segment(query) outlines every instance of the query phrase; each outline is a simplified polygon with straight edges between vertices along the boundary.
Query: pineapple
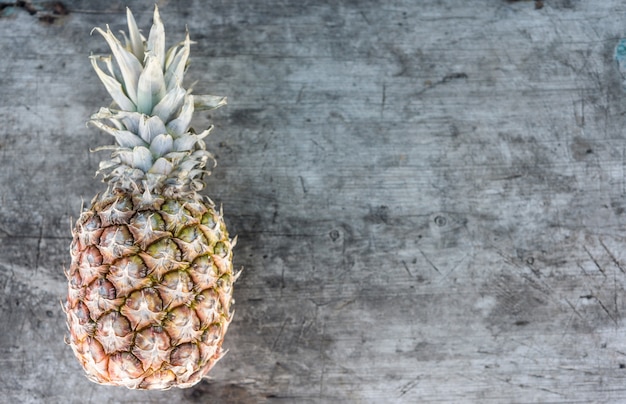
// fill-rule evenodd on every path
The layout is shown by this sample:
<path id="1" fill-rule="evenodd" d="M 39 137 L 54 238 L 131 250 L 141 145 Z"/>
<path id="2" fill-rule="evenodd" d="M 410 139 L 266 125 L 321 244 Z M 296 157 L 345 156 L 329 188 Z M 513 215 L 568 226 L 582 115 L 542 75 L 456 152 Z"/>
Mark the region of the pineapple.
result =
<path id="1" fill-rule="evenodd" d="M 193 95 L 182 87 L 182 79 L 187 66 L 191 41 L 187 32 L 185 40 L 166 51 L 163 24 L 155 6 L 152 26 L 147 40 L 139 31 L 132 13 L 127 9 L 128 31 L 124 46 L 108 29 L 96 28 L 111 48 L 112 56 L 90 56 L 94 69 L 113 99 L 113 104 L 92 115 L 90 123 L 114 137 L 117 145 L 100 148 L 112 150 L 110 159 L 101 162 L 99 169 L 107 183 L 107 191 L 94 197 L 89 208 L 82 212 L 72 231 L 71 264 L 66 273 L 68 280 L 68 294 L 64 309 L 70 334 L 68 342 L 90 379 L 101 384 L 123 386 L 133 389 L 161 389 L 189 387 L 199 382 L 223 355 L 221 346 L 228 326 L 231 321 L 232 286 L 237 277 L 233 272 L 232 251 L 235 241 L 230 239 L 220 210 L 206 197 L 199 194 L 206 165 L 214 162 L 203 141 L 211 128 L 197 135 L 189 126 L 194 110 L 217 108 L 225 104 L 225 97 Z"/>

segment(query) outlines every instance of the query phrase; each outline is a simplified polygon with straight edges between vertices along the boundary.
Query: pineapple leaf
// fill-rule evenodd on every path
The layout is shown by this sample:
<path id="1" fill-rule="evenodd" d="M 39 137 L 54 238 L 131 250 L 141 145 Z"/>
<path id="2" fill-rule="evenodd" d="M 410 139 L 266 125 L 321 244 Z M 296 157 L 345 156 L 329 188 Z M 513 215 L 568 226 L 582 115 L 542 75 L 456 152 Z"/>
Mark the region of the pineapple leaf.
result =
<path id="1" fill-rule="evenodd" d="M 157 159 L 155 163 L 152 166 L 149 171 L 149 173 L 160 174 L 165 175 L 169 175 L 173 169 L 173 166 L 171 162 L 170 162 L 166 159 L 162 157 Z"/>
<path id="2" fill-rule="evenodd" d="M 147 44 L 147 51 L 153 53 L 158 61 L 161 71 L 163 71 L 165 58 L 165 40 L 164 27 L 156 4 L 153 17 L 153 24 L 150 31 Z"/>
<path id="3" fill-rule="evenodd" d="M 144 39 L 141 34 L 138 28 L 135 20 L 131 10 L 127 7 L 127 13 L 128 27 L 130 39 L 128 46 L 130 51 L 132 52 L 139 61 L 143 63 L 144 55 Z"/>
<path id="4" fill-rule="evenodd" d="M 101 70 L 97 63 L 96 59 L 101 57 L 95 56 L 91 56 L 90 58 L 92 65 L 98 76 L 113 99 L 116 104 L 122 109 L 126 110 L 131 111 L 135 110 L 135 104 L 125 94 L 121 84 L 114 78 L 108 75 Z"/>
<path id="5" fill-rule="evenodd" d="M 112 153 L 112 157 L 114 157 L 114 159 L 110 161 L 115 161 L 119 158 L 119 163 L 126 166 L 131 167 L 133 166 L 133 151 L 128 149 L 117 149 Z"/>
<path id="6" fill-rule="evenodd" d="M 146 114 L 151 114 L 155 104 L 162 99 L 166 92 L 162 69 L 159 65 L 159 61 L 152 53 L 148 54 L 144 69 L 139 78 L 137 90 L 137 111 Z"/>
<path id="7" fill-rule="evenodd" d="M 149 149 L 140 145 L 139 147 L 134 147 L 132 151 L 132 167 L 142 170 L 143 172 L 147 172 L 151 168 L 152 164 L 152 155 Z"/>
<path id="8" fill-rule="evenodd" d="M 149 117 L 145 115 L 142 115 L 138 123 L 138 131 L 140 136 L 147 144 L 151 144 L 156 137 L 167 132 L 166 128 L 162 120 L 157 116 Z"/>
<path id="9" fill-rule="evenodd" d="M 100 57 L 100 61 L 104 62 L 111 77 L 113 77 L 117 81 L 121 83 L 123 80 L 122 76 L 121 78 L 121 73 L 118 67 L 117 69 L 113 62 L 111 55 L 106 55 L 108 56 L 104 56 Z"/>
<path id="10" fill-rule="evenodd" d="M 107 26 L 107 30 L 106 32 L 99 28 L 95 28 L 94 30 L 101 34 L 108 44 L 120 69 L 124 84 L 124 88 L 129 98 L 135 103 L 137 103 L 137 85 L 142 67 L 140 60 L 137 59 L 134 54 L 125 49 Z"/>
<path id="11" fill-rule="evenodd" d="M 190 43 L 189 34 L 187 31 L 185 40 L 182 44 L 182 48 L 172 47 L 172 50 L 169 55 L 166 65 L 165 79 L 168 90 L 173 86 L 179 83 L 182 83 L 183 77 L 186 67 L 190 51 Z"/>
<path id="12" fill-rule="evenodd" d="M 179 86 L 176 86 L 175 88 L 168 90 L 166 94 L 153 109 L 152 114 L 160 117 L 162 121 L 166 123 L 172 119 L 181 108 L 183 106 L 185 94 L 186 94 L 185 90 Z"/>
<path id="13" fill-rule="evenodd" d="M 120 120 L 114 118 L 113 112 L 107 108 L 101 107 L 99 111 L 91 116 L 91 120 L 97 120 L 101 122 L 106 122 L 112 125 L 119 130 L 123 130 L 127 129 Z M 134 133 L 137 132 L 130 130 Z"/>
<path id="14" fill-rule="evenodd" d="M 160 134 L 154 138 L 150 145 L 150 151 L 152 152 L 153 156 L 158 157 L 163 156 L 171 151 L 172 151 L 174 142 L 171 136 L 167 134 Z"/>
<path id="15" fill-rule="evenodd" d="M 194 95 L 194 109 L 197 111 L 210 110 L 218 108 L 227 104 L 227 97 L 211 95 Z"/>
<path id="16" fill-rule="evenodd" d="M 139 126 L 141 119 L 143 115 L 137 112 L 119 111 L 115 111 L 114 119 L 119 120 L 124 126 L 128 130 L 134 133 L 139 133 L 141 137 L 141 134 L 139 131 Z"/>
<path id="17" fill-rule="evenodd" d="M 168 130 L 172 133 L 180 136 L 187 132 L 189 127 L 194 110 L 194 96 L 190 94 L 186 94 L 183 106 L 177 118 L 173 119 L 166 125 Z"/>
<path id="18" fill-rule="evenodd" d="M 179 151 L 188 151 L 193 150 L 194 146 L 198 141 L 197 135 L 188 134 L 176 139 L 174 142 L 174 150 Z"/>
<path id="19" fill-rule="evenodd" d="M 129 131 L 125 130 L 119 130 L 112 127 L 108 126 L 97 120 L 92 120 L 91 123 L 95 126 L 113 136 L 114 136 L 119 146 L 126 148 L 130 148 L 138 146 L 147 146 L 146 142 L 145 142 L 139 137 L 135 134 Z"/>
<path id="20" fill-rule="evenodd" d="M 202 139 L 210 134 L 210 133 L 214 127 L 212 124 L 210 127 L 209 127 L 198 135 L 197 134 L 198 139 Z"/>

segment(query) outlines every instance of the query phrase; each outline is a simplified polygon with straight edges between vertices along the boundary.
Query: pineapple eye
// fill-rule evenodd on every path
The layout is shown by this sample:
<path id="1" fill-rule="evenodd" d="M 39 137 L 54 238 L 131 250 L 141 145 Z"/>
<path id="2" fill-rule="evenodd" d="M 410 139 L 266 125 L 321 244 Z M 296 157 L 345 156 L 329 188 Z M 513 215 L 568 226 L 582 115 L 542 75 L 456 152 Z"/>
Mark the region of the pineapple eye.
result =
<path id="1" fill-rule="evenodd" d="M 223 258 L 227 256 L 228 255 L 228 251 L 224 243 L 220 242 L 217 242 L 214 248 L 214 254 L 219 256 Z"/>
<path id="2" fill-rule="evenodd" d="M 211 229 L 214 229 L 217 223 L 216 222 L 214 219 L 212 214 L 210 213 L 205 213 L 207 214 L 203 215 L 201 223 Z"/>
<path id="3" fill-rule="evenodd" d="M 97 285 L 96 289 L 99 296 L 106 299 L 111 300 L 115 299 L 116 295 L 116 291 L 112 283 L 104 279 L 100 279 L 96 281 Z"/>

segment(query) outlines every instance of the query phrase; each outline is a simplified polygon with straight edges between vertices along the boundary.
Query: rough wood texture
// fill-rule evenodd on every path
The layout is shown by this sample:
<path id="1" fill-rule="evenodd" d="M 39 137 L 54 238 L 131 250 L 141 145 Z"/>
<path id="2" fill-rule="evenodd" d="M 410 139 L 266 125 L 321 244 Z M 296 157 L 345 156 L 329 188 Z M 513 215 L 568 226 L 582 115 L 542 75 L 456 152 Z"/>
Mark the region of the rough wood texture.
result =
<path id="1" fill-rule="evenodd" d="M 543 1 L 455 0 L 330 1 L 306 0 L 158 1 L 171 44 L 183 37 L 186 24 L 194 41 L 188 82 L 198 81 L 196 90 L 229 96 L 229 106 L 211 114 L 217 127 L 208 143 L 220 162 L 208 182 L 208 195 L 222 204 L 232 233 L 240 235 L 235 264 L 246 268 L 236 288 L 236 315 L 225 344 L 230 351 L 205 382 L 190 390 L 146 393 L 99 386 L 87 381 L 63 338 L 67 331 L 59 303 L 66 291 L 62 268 L 69 263 L 70 219 L 103 185 L 93 178 L 99 156 L 87 151 L 112 139 L 84 126 L 89 115 L 110 101 L 87 60 L 88 52 L 105 52 L 104 40 L 88 34 L 93 26 L 124 27 L 124 1 L 65 1 L 68 14 L 57 19 L 50 9 L 31 15 L 25 8 L 3 8 L 0 20 L 0 319 L 0 401 L 27 403 L 141 402 L 168 403 L 481 402 L 626 402 L 626 134 L 626 93 L 612 56 L 617 40 L 626 33 L 626 5 L 621 1 L 547 0 Z M 131 2 L 141 28 L 149 28 L 152 0 Z M 207 125 L 207 117 L 199 115 L 195 127 Z"/>

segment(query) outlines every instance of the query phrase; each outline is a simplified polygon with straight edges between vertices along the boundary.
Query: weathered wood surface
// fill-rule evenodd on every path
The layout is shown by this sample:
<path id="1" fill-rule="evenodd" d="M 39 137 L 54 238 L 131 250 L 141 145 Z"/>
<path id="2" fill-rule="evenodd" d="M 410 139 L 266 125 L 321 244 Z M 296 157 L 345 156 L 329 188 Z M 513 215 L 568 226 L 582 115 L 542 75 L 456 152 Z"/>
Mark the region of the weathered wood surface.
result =
<path id="1" fill-rule="evenodd" d="M 158 1 L 171 43 L 183 37 L 186 24 L 194 41 L 188 82 L 198 81 L 196 90 L 229 96 L 230 106 L 211 114 L 217 127 L 208 143 L 220 162 L 209 180 L 208 195 L 223 205 L 231 231 L 239 235 L 235 264 L 246 268 L 236 288 L 236 315 L 225 344 L 230 352 L 211 373 L 212 379 L 188 391 L 142 392 L 98 386 L 88 381 L 62 338 L 67 332 L 59 302 L 66 292 L 62 267 L 68 264 L 69 220 L 103 185 L 93 177 L 99 156 L 87 150 L 112 140 L 83 124 L 92 112 L 110 101 L 87 60 L 88 53 L 106 51 L 102 38 L 88 35 L 93 25 L 124 29 L 124 2 L 65 1 L 69 15 L 57 19 L 4 8 L 0 26 L 0 402 L 12 403 L 154 402 L 279 403 L 552 402 L 626 402 L 626 94 L 612 56 L 617 40 L 626 33 L 626 5 L 619 0 L 473 1 L 361 1 L 241 0 L 208 2 L 196 1 Z M 152 0 L 131 2 L 141 28 L 149 28 Z M 207 125 L 207 116 L 199 116 L 195 127 Z"/>

